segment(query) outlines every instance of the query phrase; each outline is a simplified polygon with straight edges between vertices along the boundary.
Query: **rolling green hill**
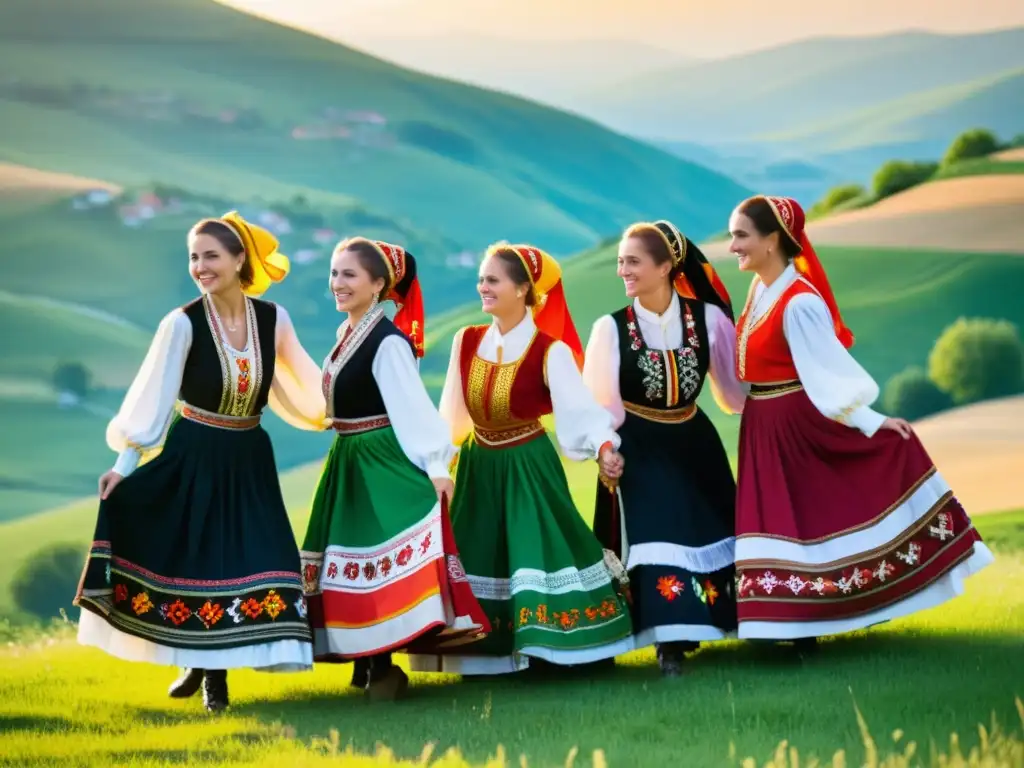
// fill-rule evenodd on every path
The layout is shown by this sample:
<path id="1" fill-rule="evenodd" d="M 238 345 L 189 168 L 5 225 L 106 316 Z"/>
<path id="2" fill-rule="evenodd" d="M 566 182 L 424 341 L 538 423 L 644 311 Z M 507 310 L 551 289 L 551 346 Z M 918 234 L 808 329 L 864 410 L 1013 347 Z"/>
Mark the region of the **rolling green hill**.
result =
<path id="1" fill-rule="evenodd" d="M 474 250 L 496 239 L 534 240 L 555 253 L 573 253 L 630 221 L 655 215 L 673 215 L 695 232 L 708 232 L 745 190 L 724 177 L 579 118 L 520 99 L 411 72 L 331 42 L 234 11 L 209 0 L 100 0 L 84 5 L 73 0 L 9 0 L 0 7 L 0 71 L 19 73 L 0 84 L 0 117 L 5 127 L 0 159 L 133 184 L 155 180 L 244 200 L 259 195 L 282 200 L 300 192 L 314 199 L 358 199 L 374 210 L 441 233 Z M 333 139 L 292 138 L 327 134 Z"/>
<path id="2" fill-rule="evenodd" d="M 924 145 L 935 141 L 946 143 L 960 131 L 979 126 L 986 126 L 1000 135 L 1012 135 L 1024 125 L 1024 68 L 1016 68 L 967 82 L 961 82 L 898 97 L 858 111 L 841 115 L 820 123 L 813 123 L 782 132 L 765 131 L 754 140 L 782 145 L 799 146 L 816 155 L 826 155 L 882 145 L 890 146 L 904 144 Z M 937 134 L 937 126 L 946 133 Z"/>

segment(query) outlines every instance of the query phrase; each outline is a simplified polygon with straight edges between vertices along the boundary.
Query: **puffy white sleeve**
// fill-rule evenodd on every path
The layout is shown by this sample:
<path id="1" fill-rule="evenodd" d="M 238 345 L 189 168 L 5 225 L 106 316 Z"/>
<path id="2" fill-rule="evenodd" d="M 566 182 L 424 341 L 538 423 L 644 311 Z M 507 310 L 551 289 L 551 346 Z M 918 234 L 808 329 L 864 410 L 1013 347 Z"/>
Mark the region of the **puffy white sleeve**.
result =
<path id="1" fill-rule="evenodd" d="M 619 385 L 620 377 L 620 360 L 618 331 L 613 318 L 608 314 L 598 319 L 593 325 L 586 349 L 582 378 L 597 404 L 606 409 L 612 416 L 612 426 L 616 429 L 624 422 L 625 414 Z"/>
<path id="2" fill-rule="evenodd" d="M 453 339 L 449 364 L 439 406 L 440 415 L 449 426 L 451 440 L 456 446 L 460 446 L 469 435 L 473 428 L 472 420 L 465 402 L 460 363 L 462 342 L 465 328 L 459 330 Z"/>
<path id="3" fill-rule="evenodd" d="M 879 386 L 842 345 L 835 334 L 832 318 L 826 305 L 820 297 L 812 294 L 802 294 L 793 298 L 785 308 L 783 327 L 799 378 L 811 402 L 824 416 L 857 429 L 870 437 L 879 429 L 886 417 L 869 407 L 879 396 Z"/>
<path id="4" fill-rule="evenodd" d="M 327 428 L 326 406 L 322 388 L 320 367 L 315 363 L 300 343 L 289 315 L 283 307 L 276 305 L 277 311 L 277 320 L 275 333 L 276 353 L 274 372 L 268 403 L 270 409 L 287 423 L 297 428 L 310 431 L 318 431 Z"/>
<path id="5" fill-rule="evenodd" d="M 119 454 L 112 470 L 125 477 L 135 470 L 144 452 L 158 448 L 162 445 L 174 411 L 192 338 L 191 324 L 182 309 L 175 309 L 162 320 L 140 369 L 130 387 L 118 412 L 108 424 L 106 438 L 108 446 Z"/>
<path id="6" fill-rule="evenodd" d="M 709 354 L 710 363 L 708 372 L 713 396 L 717 404 L 725 413 L 734 414 L 742 413 L 750 386 L 737 379 L 735 356 L 736 352 L 736 327 L 722 309 L 710 303 L 705 303 L 705 317 L 710 349 Z"/>
<path id="7" fill-rule="evenodd" d="M 410 461 L 433 478 L 450 478 L 449 464 L 456 451 L 451 442 L 449 428 L 431 400 L 419 375 L 415 357 L 408 343 L 399 336 L 389 336 L 379 345 L 372 364 L 372 373 L 379 388 L 390 420 L 400 446 Z"/>
<path id="8" fill-rule="evenodd" d="M 585 385 L 572 353 L 564 342 L 556 341 L 549 348 L 545 362 L 545 375 L 553 406 L 556 438 L 565 457 L 577 461 L 596 459 L 601 446 L 609 441 L 617 451 L 621 442 L 613 426 L 612 414 L 599 405 Z"/>

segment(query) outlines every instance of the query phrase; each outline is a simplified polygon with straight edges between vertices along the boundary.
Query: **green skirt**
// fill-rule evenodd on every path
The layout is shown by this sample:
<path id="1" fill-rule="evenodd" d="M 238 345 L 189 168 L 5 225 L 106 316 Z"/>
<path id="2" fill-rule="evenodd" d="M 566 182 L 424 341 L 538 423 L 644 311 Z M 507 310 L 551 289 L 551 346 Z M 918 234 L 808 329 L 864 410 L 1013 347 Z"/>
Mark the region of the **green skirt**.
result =
<path id="1" fill-rule="evenodd" d="M 458 465 L 456 490 L 452 506 L 452 522 L 472 590 L 490 621 L 492 633 L 473 645 L 432 656 L 410 656 L 411 668 L 420 671 L 452 672 L 465 675 L 509 673 L 527 668 L 530 656 L 557 664 L 581 664 L 606 659 L 632 650 L 632 626 L 623 586 L 613 580 L 602 547 L 576 510 L 556 450 L 544 434 L 524 444 L 496 449 L 469 440 L 462 448 Z"/>
<path id="2" fill-rule="evenodd" d="M 464 578 L 445 509 L 439 504 L 431 480 L 405 457 L 391 426 L 355 434 L 339 434 L 331 448 L 314 497 L 310 520 L 301 551 L 303 582 L 314 640 L 314 658 L 318 661 L 344 661 L 405 648 L 436 648 L 438 643 L 474 640 L 486 629 L 486 621 Z"/>

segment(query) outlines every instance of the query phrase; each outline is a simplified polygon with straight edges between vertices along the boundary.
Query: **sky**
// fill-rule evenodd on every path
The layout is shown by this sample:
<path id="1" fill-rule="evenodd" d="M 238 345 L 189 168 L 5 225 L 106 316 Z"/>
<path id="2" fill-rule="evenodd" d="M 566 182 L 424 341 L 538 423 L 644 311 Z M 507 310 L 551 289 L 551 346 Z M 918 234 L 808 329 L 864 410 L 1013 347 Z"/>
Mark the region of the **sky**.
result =
<path id="1" fill-rule="evenodd" d="M 404 37 L 428 37 L 459 32 L 516 39 L 570 40 L 575 39 L 622 40 L 642 42 L 695 57 L 719 58 L 819 35 L 872 35 L 911 29 L 945 32 L 979 31 L 1024 25 L 1024 3 L 1019 0 L 860 0 L 854 3 L 831 0 L 719 0 L 713 3 L 706 0 L 221 0 L 221 2 L 383 54 L 388 44 Z"/>

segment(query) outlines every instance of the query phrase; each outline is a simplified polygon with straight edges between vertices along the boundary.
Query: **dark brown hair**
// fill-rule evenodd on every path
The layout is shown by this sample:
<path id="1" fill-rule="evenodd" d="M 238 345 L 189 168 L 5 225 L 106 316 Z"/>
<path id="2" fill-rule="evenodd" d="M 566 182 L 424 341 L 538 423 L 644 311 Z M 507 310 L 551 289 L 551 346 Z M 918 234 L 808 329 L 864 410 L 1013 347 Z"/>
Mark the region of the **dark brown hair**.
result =
<path id="1" fill-rule="evenodd" d="M 391 287 L 391 275 L 383 257 L 374 245 L 364 238 L 350 238 L 339 243 L 334 252 L 351 251 L 356 255 L 362 268 L 369 273 L 371 280 L 383 280 L 384 285 L 380 293 L 379 300 L 383 301 L 389 294 Z"/>
<path id="2" fill-rule="evenodd" d="M 746 200 L 739 205 L 737 211 L 745 215 L 750 219 L 758 233 L 763 237 L 767 237 L 773 233 L 777 233 L 780 247 L 787 262 L 799 255 L 801 249 L 788 233 L 784 229 L 778 220 L 768 201 L 762 197 L 754 197 Z"/>
<path id="3" fill-rule="evenodd" d="M 656 265 L 661 265 L 667 263 L 672 263 L 673 259 L 664 235 L 651 225 L 640 223 L 628 227 L 623 235 L 623 239 L 634 238 L 642 242 L 645 250 L 651 257 Z M 670 282 L 680 269 L 680 265 L 674 265 L 669 275 Z"/>
<path id="4" fill-rule="evenodd" d="M 526 305 L 531 307 L 536 304 L 536 295 L 525 265 L 520 257 L 509 245 L 499 244 L 488 249 L 487 256 L 493 256 L 501 262 L 508 278 L 519 287 L 526 286 Z"/>
<path id="5" fill-rule="evenodd" d="M 214 238 L 225 251 L 236 257 L 244 255 L 244 246 L 238 233 L 228 224 L 217 219 L 206 219 L 196 224 L 191 231 L 191 236 L 206 235 Z M 243 287 L 249 287 L 253 280 L 253 270 L 248 258 L 244 257 L 239 272 L 239 279 Z"/>

